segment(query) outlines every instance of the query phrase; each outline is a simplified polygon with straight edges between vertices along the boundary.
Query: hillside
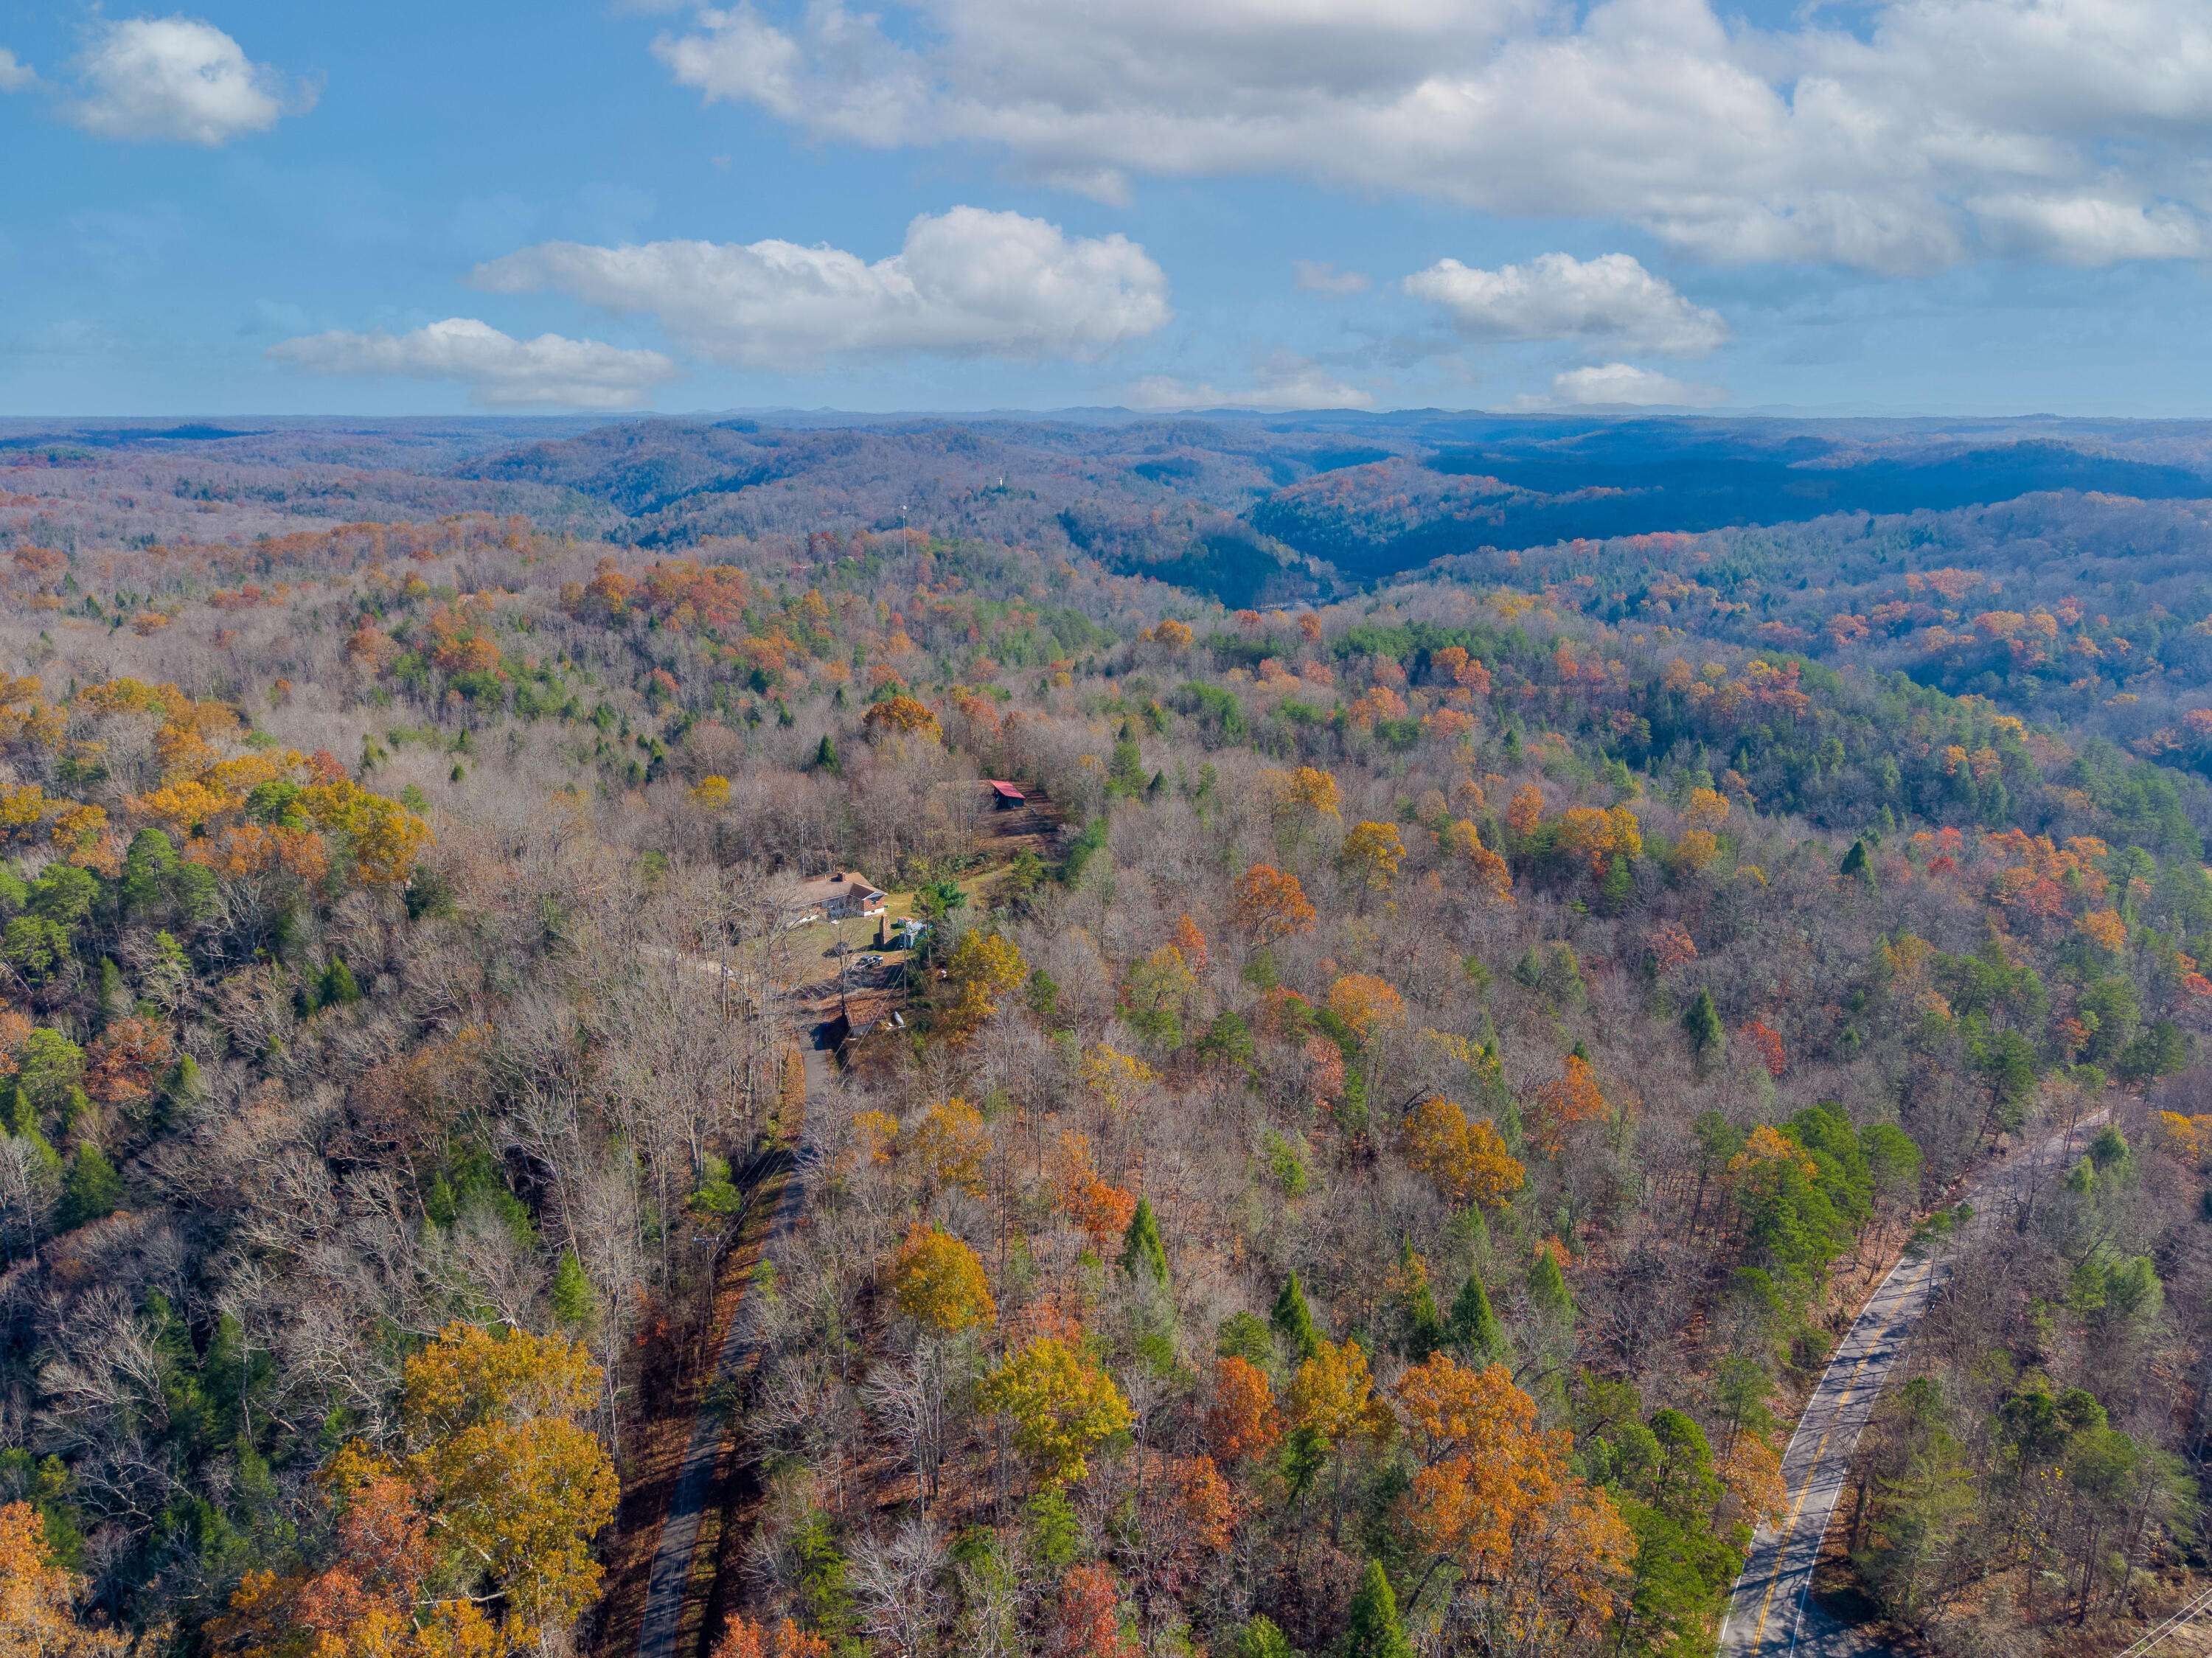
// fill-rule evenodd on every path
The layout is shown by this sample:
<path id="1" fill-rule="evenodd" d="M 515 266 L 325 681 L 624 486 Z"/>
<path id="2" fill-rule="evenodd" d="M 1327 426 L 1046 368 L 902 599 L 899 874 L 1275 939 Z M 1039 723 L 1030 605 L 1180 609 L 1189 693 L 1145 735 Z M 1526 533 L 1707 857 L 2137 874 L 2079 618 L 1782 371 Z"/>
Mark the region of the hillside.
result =
<path id="1" fill-rule="evenodd" d="M 2010 1652 L 2109 1650 L 2197 1579 L 2195 1383 L 2212 1338 L 2204 1190 L 2212 805 L 2196 762 L 2198 504 L 2041 490 L 2006 504 L 1494 550 L 1355 589 L 1251 537 L 1262 507 L 1353 476 L 1401 478 L 1408 519 L 1488 488 L 1387 421 L 1373 459 L 1341 431 L 1200 422 L 1085 427 L 289 433 L 22 446 L 11 489 L 74 479 L 69 545 L 15 544 L 5 568 L 5 1138 L 0 1138 L 0 1505 L 25 1504 L 82 1623 L 275 1658 L 381 1619 L 419 1650 L 622 1646 L 659 1520 L 716 1317 L 739 1305 L 755 1341 L 683 1628 L 738 1652 L 1026 1650 L 1079 1637 L 1223 1653 L 1328 1649 L 1379 1561 L 1407 1623 L 1455 1651 L 1705 1651 L 1754 1526 L 1776 1509 L 1783 1435 L 1859 1293 L 2002 1147 L 2107 1116 L 2014 1234 L 1978 1233 L 1864 1440 L 1847 1523 L 1855 1590 L 1897 1630 L 1963 1653 L 2001 1620 Z M 861 870 L 927 927 L 914 953 L 877 947 L 874 920 L 787 926 L 790 882 Z M 1224 546 L 1257 549 L 1334 601 L 1230 610 L 1193 589 Z M 763 1268 L 746 1184 L 794 1134 L 807 1201 Z M 177 521 L 149 483 L 222 472 L 278 486 Z M 377 513 L 333 525 L 322 467 L 344 467 Z M 2114 741 L 2155 698 L 2182 746 Z M 494 490 L 507 510 L 409 519 L 410 489 L 453 507 Z M 874 1034 L 800 1060 L 835 1012 Z M 1950 465 L 1862 462 L 1885 490 Z M 854 522 L 896 492 L 921 522 Z M 1042 802 L 992 814 L 984 777 Z M 1717 444 L 1703 426 L 1616 444 Z M 2059 469 L 2175 465 L 2092 452 Z"/>

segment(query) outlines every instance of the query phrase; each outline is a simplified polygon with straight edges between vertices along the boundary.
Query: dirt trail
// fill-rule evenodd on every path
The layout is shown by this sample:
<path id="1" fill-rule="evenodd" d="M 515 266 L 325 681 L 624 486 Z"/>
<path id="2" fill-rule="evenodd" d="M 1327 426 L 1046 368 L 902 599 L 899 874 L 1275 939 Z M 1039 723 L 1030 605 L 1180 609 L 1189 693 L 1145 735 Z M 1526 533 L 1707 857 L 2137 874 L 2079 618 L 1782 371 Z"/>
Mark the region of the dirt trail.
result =
<path id="1" fill-rule="evenodd" d="M 735 1406 L 759 1354 L 757 1300 L 747 1289 L 740 1291 L 699 1393 L 699 1401 L 654 1549 L 633 1650 L 639 1658 L 696 1658 L 703 1638 L 706 1610 L 714 1588 L 714 1550 L 702 1557 L 701 1540 L 719 1496 L 717 1477 L 738 1425 Z M 747 1175 L 753 1206 L 765 1206 L 768 1219 L 759 1239 L 759 1260 L 776 1266 L 803 1212 L 816 1157 L 804 1115 L 789 1148 L 766 1152 Z M 830 1055 L 810 1043 L 803 1048 L 810 1102 L 834 1084 Z"/>

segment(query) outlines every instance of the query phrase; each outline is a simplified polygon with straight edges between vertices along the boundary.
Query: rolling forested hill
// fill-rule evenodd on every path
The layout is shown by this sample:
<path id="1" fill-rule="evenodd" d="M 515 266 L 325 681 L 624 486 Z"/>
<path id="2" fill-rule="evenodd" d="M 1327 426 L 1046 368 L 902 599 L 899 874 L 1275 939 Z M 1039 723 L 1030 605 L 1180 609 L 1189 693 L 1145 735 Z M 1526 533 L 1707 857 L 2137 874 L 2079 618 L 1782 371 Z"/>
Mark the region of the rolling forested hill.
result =
<path id="1" fill-rule="evenodd" d="M 0 452 L 0 1631 L 27 1651 L 398 1656 L 638 1651 L 657 1559 L 678 1535 L 678 1645 L 702 1654 L 1692 1654 L 1707 1650 L 1753 1530 L 1782 1507 L 1781 1448 L 1857 1301 L 1905 1251 L 1959 1239 L 1956 1266 L 1860 1445 L 1820 1588 L 1877 1639 L 1949 1655 L 2113 1652 L 2205 1586 L 2206 1376 L 2212 1374 L 2212 697 L 2204 428 L 2057 422 L 1601 422 L 1415 414 L 1381 417 L 10 425 Z M 2002 1228 L 1960 1212 L 1961 1185 L 2013 1146 L 2070 1148 Z M 818 915 L 806 894 L 846 874 L 881 914 Z M 698 1531 L 670 1526 L 692 1444 L 705 1446 Z"/>

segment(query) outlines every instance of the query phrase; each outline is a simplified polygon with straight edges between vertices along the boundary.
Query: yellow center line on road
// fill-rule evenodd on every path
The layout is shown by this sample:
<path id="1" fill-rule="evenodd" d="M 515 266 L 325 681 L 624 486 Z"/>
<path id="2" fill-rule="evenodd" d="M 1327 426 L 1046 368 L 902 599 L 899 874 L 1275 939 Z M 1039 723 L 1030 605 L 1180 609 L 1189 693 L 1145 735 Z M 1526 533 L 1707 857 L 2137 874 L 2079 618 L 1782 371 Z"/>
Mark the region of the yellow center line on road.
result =
<path id="1" fill-rule="evenodd" d="M 1826 1428 L 1822 1431 L 1803 1478 L 1803 1481 L 1778 1535 L 1775 1561 L 1760 1606 L 1749 1651 L 1755 1656 L 1760 1649 L 1773 1596 L 1782 1576 L 1799 1515 L 1838 1417 L 1850 1401 L 1859 1375 L 1874 1352 L 1871 1345 L 1851 1370 Z M 1924 1262 L 1914 1278 L 1923 1276 L 1928 1268 Z M 1912 1286 L 1909 1281 L 1906 1294 Z"/>

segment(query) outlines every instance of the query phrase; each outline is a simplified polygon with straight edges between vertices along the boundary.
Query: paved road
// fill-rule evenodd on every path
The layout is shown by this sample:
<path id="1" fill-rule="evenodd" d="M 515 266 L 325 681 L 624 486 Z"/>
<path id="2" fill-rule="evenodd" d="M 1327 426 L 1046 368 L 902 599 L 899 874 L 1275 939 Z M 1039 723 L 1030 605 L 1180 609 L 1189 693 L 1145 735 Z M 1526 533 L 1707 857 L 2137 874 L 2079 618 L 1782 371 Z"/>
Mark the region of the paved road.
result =
<path id="1" fill-rule="evenodd" d="M 651 1565 L 635 1651 L 638 1658 L 678 1658 L 695 1558 L 722 1448 L 735 1424 L 727 1414 L 736 1378 L 750 1365 L 758 1351 L 755 1298 L 746 1294 L 737 1304 L 715 1360 L 714 1376 L 705 1386 Z M 763 1259 L 777 1262 L 804 1207 L 815 1153 L 804 1123 L 763 1241 Z M 827 1054 L 811 1046 L 804 1051 L 810 1104 L 832 1081 Z"/>
<path id="2" fill-rule="evenodd" d="M 1798 1422 L 1783 1460 L 1784 1507 L 1779 1521 L 1759 1529 L 1732 1593 L 1717 1643 L 1718 1658 L 1850 1658 L 1887 1650 L 1880 1643 L 1808 1601 L 1808 1590 L 1835 1506 L 1845 1485 L 1858 1439 L 1948 1265 L 1945 1253 L 1902 1260 L 1874 1291 L 1839 1345 Z M 1976 1177 L 1965 1195 L 1975 1211 L 1972 1233 L 2016 1224 L 2097 1126 L 2094 1118 L 2015 1154 Z"/>

